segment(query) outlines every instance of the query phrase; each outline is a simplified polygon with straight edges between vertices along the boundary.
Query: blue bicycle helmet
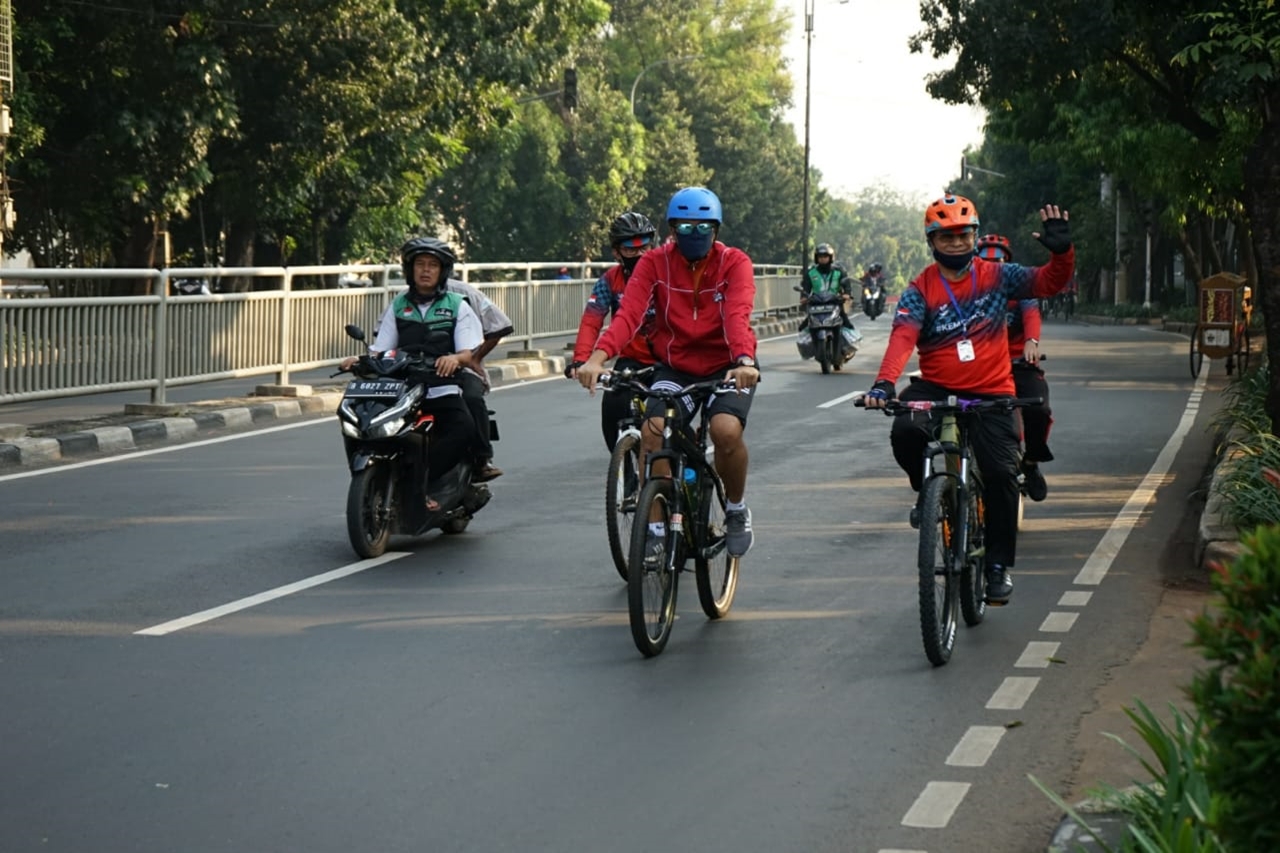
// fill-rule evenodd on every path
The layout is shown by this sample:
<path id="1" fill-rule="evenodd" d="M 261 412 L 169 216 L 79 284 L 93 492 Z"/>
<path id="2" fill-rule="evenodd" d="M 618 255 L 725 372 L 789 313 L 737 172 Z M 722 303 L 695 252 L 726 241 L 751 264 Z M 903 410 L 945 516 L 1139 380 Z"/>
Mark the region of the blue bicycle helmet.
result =
<path id="1" fill-rule="evenodd" d="M 713 192 L 704 187 L 687 187 L 676 192 L 672 197 L 668 205 L 666 217 L 669 222 L 677 219 L 714 221 L 718 226 L 722 221 L 722 209 L 720 200 Z"/>

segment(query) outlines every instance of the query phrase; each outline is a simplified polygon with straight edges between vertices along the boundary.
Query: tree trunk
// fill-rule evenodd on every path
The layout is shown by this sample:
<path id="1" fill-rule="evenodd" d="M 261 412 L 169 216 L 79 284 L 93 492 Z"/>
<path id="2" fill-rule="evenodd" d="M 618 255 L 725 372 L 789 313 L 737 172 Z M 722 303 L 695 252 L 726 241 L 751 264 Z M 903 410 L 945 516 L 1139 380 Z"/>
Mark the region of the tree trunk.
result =
<path id="1" fill-rule="evenodd" d="M 256 223 L 237 221 L 231 222 L 226 239 L 226 265 L 232 267 L 254 267 L 254 251 L 256 232 Z M 253 278 L 246 276 L 235 276 L 225 279 L 224 288 L 227 292 L 251 292 L 253 285 Z"/>
<path id="2" fill-rule="evenodd" d="M 1269 379 L 1265 407 L 1272 426 L 1272 435 L 1280 431 L 1280 357 L 1280 86 L 1273 86 L 1266 92 L 1263 103 L 1264 122 L 1246 156 L 1244 174 L 1246 191 L 1245 202 L 1251 228 L 1258 278 L 1253 284 L 1253 300 L 1263 313 Z"/>

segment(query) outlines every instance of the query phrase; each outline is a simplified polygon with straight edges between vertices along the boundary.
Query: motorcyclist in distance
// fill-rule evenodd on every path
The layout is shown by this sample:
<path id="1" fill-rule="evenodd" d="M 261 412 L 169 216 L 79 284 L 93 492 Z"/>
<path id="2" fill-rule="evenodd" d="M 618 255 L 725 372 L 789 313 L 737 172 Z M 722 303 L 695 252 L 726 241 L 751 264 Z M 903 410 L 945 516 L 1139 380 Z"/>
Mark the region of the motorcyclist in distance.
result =
<path id="1" fill-rule="evenodd" d="M 848 309 L 852 296 L 852 281 L 844 267 L 835 261 L 835 253 L 831 244 L 821 243 L 815 248 L 813 265 L 807 268 L 800 282 L 801 293 L 800 304 L 804 305 L 808 303 L 810 296 L 817 294 L 839 294 L 841 298 L 841 314 L 844 326 L 850 329 L 854 328 Z M 807 318 L 799 325 L 799 331 L 806 330 L 808 323 Z"/>

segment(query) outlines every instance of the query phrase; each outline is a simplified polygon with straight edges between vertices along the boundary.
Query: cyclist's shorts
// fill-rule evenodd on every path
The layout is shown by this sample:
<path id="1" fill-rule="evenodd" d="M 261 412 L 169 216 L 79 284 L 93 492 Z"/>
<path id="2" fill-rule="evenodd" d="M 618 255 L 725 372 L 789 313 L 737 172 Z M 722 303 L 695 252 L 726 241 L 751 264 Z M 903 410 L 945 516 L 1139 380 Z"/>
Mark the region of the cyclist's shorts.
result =
<path id="1" fill-rule="evenodd" d="M 698 407 L 703 407 L 705 417 L 720 413 L 733 414 L 745 428 L 755 388 L 741 393 L 732 392 L 713 394 L 702 400 L 696 400 L 687 395 L 679 400 L 682 418 L 681 425 L 687 425 Z M 729 367 L 705 376 L 697 376 L 660 365 L 650 386 L 661 389 L 677 389 L 693 383 L 723 378 Z M 659 414 L 664 410 L 662 401 L 649 397 L 645 405 L 646 413 Z"/>

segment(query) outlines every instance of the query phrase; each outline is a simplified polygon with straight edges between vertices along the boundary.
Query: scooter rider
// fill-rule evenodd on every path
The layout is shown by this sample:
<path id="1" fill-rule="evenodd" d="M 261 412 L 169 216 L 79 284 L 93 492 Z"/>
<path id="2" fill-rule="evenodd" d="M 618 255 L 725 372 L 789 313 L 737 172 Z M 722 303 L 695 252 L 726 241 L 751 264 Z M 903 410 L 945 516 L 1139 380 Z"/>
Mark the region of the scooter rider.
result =
<path id="1" fill-rule="evenodd" d="M 883 266 L 878 261 L 869 265 L 859 280 L 863 289 L 864 313 L 878 315 L 884 311 L 885 293 L 883 279 Z M 865 303 L 869 297 L 875 300 L 875 312 L 869 312 Z"/>
<path id="2" fill-rule="evenodd" d="M 653 247 L 656 237 L 656 227 L 645 215 L 629 210 L 617 217 L 611 225 L 609 232 L 610 245 L 617 265 L 606 270 L 596 282 L 582 315 L 574 348 L 573 360 L 564 370 L 565 378 L 576 379 L 578 369 L 589 359 L 599 337 L 606 318 L 614 318 L 620 309 L 626 282 L 643 254 Z M 630 415 L 630 394 L 610 391 L 603 395 L 601 403 L 601 427 L 606 445 L 611 453 L 616 443 L 619 423 Z M 654 363 L 655 359 L 650 349 L 642 325 L 641 331 L 625 344 L 617 356 L 614 366 L 619 369 L 643 367 Z"/>
<path id="3" fill-rule="evenodd" d="M 997 264 L 975 257 L 978 214 L 971 200 L 949 194 L 928 206 L 924 219 L 925 234 L 936 260 L 911 282 L 898 302 L 889 342 L 871 391 L 864 398 L 867 408 L 882 408 L 896 393 L 895 383 L 916 348 L 921 378 L 903 390 L 903 400 L 939 399 L 954 395 L 989 398 L 1012 397 L 1016 391 L 1010 367 L 1006 321 L 1008 300 L 1051 296 L 1067 285 L 1075 265 L 1067 212 L 1052 204 L 1039 209 L 1044 234 L 1034 234 L 1052 253 L 1047 266 L 1027 267 L 1012 263 Z M 1020 437 L 1013 413 L 986 412 L 973 433 L 974 452 L 983 475 L 986 504 L 986 598 L 990 604 L 1007 604 L 1014 586 L 1009 573 L 1016 556 L 1018 490 L 1016 462 Z M 894 458 L 907 475 L 915 492 L 922 488 L 922 453 L 932 437 L 932 418 L 923 413 L 896 416 L 890 431 Z M 919 524 L 919 505 L 911 511 L 913 527 Z"/>
<path id="4" fill-rule="evenodd" d="M 462 397 L 463 369 L 476 365 L 474 353 L 485 343 L 480 319 L 461 293 L 448 287 L 448 277 L 456 258 L 448 245 L 434 238 L 424 237 L 409 241 L 402 249 L 402 262 L 408 289 L 394 298 L 380 319 L 376 337 L 370 348 L 371 356 L 398 348 L 407 353 L 419 353 L 434 359 L 434 374 L 429 381 L 421 408 L 435 417 L 427 480 L 434 481 L 446 473 L 474 447 L 476 430 L 473 419 Z M 351 370 L 359 358 L 349 357 L 341 362 L 342 370 Z M 427 510 L 435 510 L 434 501 L 427 497 Z"/>
<path id="5" fill-rule="evenodd" d="M 1022 466 L 1027 495 L 1034 501 L 1043 501 L 1047 496 L 1047 484 L 1038 463 L 1052 461 L 1054 457 L 1047 444 L 1050 429 L 1053 422 L 1049 401 L 1049 390 L 1043 369 L 1039 367 L 1042 317 L 1038 299 L 1010 300 L 1007 318 L 1010 357 L 1017 396 L 1023 398 L 1043 398 L 1043 405 L 1025 407 L 1019 410 L 1022 419 L 1025 450 Z M 1012 262 L 1013 256 L 1009 240 L 1001 235 L 987 234 L 977 241 L 978 257 L 998 263 Z"/>
<path id="6" fill-rule="evenodd" d="M 812 295 L 838 294 L 841 299 L 841 314 L 844 326 L 851 329 L 855 328 L 847 310 L 852 297 L 852 281 L 843 265 L 836 263 L 833 246 L 822 242 L 815 248 L 813 265 L 807 268 L 800 282 L 801 293 L 800 304 L 805 306 Z M 806 329 L 809 321 L 805 318 L 800 325 L 798 331 Z"/>
<path id="7" fill-rule="evenodd" d="M 476 457 L 472 481 L 478 483 L 487 482 L 501 476 L 504 472 L 493 464 L 493 448 L 488 404 L 485 397 L 490 388 L 488 375 L 483 365 L 483 358 L 496 347 L 499 342 L 513 331 L 512 321 L 500 308 L 481 291 L 469 283 L 451 278 L 446 281 L 448 289 L 461 293 L 480 319 L 485 342 L 473 353 L 473 364 L 465 369 L 462 375 L 463 398 L 476 425 Z"/>

